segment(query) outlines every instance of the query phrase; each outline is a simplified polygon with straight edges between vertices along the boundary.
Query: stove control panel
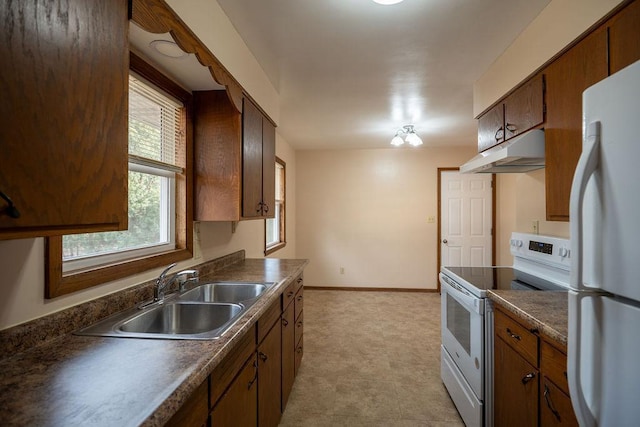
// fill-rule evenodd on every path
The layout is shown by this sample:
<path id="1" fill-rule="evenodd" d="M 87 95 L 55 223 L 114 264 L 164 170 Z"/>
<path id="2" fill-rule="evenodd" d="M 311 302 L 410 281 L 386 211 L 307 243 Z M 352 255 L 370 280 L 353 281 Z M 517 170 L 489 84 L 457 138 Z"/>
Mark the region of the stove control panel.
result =
<path id="1" fill-rule="evenodd" d="M 510 251 L 513 256 L 516 263 L 520 260 L 533 260 L 564 269 L 569 269 L 571 260 L 570 243 L 568 239 L 551 236 L 523 233 L 517 233 L 513 232 L 511 236 L 510 243 Z"/>

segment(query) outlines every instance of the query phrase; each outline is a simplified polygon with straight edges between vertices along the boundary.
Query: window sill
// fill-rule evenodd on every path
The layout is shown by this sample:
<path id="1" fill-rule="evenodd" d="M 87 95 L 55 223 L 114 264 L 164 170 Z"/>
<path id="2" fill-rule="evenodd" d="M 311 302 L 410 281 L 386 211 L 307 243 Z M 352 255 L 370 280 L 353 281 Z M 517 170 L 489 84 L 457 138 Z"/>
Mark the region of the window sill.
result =
<path id="1" fill-rule="evenodd" d="M 105 266 L 97 266 L 86 270 L 70 272 L 63 274 L 61 263 L 47 263 L 45 271 L 45 298 L 54 298 L 94 286 L 131 276 L 151 269 L 161 267 L 179 261 L 191 258 L 192 254 L 191 248 L 184 248 L 161 253 L 146 257 L 121 261 Z M 48 259 L 62 259 L 62 238 L 58 236 L 47 238 L 47 245 Z"/>
<path id="2" fill-rule="evenodd" d="M 286 242 L 281 242 L 266 249 L 265 248 L 264 254 L 265 256 L 270 254 L 276 251 L 285 247 L 286 246 Z"/>

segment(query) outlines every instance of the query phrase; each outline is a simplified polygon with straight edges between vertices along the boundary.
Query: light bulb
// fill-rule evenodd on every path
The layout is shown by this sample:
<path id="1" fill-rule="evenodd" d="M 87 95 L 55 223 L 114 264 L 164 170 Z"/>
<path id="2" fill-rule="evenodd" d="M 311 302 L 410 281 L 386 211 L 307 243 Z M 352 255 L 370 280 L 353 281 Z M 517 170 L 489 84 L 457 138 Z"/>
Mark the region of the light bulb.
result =
<path id="1" fill-rule="evenodd" d="M 396 133 L 396 136 L 391 140 L 391 144 L 395 146 L 400 146 L 404 144 L 404 140 L 398 135 Z"/>
<path id="2" fill-rule="evenodd" d="M 419 136 L 413 131 L 412 131 L 407 135 L 406 140 L 410 145 L 414 146 L 418 146 L 423 144 L 423 142 Z"/>
<path id="3" fill-rule="evenodd" d="M 399 3 L 403 1 L 404 0 L 372 0 L 376 3 L 383 5 L 391 5 Z"/>

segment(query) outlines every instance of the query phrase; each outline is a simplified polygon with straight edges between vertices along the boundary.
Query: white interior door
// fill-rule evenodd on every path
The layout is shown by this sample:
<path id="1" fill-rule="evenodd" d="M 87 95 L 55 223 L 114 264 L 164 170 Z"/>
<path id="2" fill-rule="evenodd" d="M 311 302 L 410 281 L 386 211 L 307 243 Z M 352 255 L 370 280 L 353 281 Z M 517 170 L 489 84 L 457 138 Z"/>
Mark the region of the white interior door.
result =
<path id="1" fill-rule="evenodd" d="M 462 174 L 457 171 L 441 171 L 441 210 L 440 214 L 441 222 L 441 266 L 492 266 L 492 260 L 492 174 Z"/>

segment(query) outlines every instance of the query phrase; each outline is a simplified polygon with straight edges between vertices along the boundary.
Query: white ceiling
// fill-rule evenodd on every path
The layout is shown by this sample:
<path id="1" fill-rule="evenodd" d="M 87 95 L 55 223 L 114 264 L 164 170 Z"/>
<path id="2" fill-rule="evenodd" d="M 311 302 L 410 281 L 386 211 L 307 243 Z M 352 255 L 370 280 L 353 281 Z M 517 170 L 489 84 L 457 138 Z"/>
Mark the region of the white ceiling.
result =
<path id="1" fill-rule="evenodd" d="M 295 149 L 386 148 L 398 128 L 406 124 L 414 124 L 426 147 L 477 145 L 476 122 L 472 116 L 472 84 L 551 0 L 407 0 L 396 5 L 384 6 L 369 0 L 217 0 L 260 64 L 280 95 L 280 115 L 279 132 Z"/>

